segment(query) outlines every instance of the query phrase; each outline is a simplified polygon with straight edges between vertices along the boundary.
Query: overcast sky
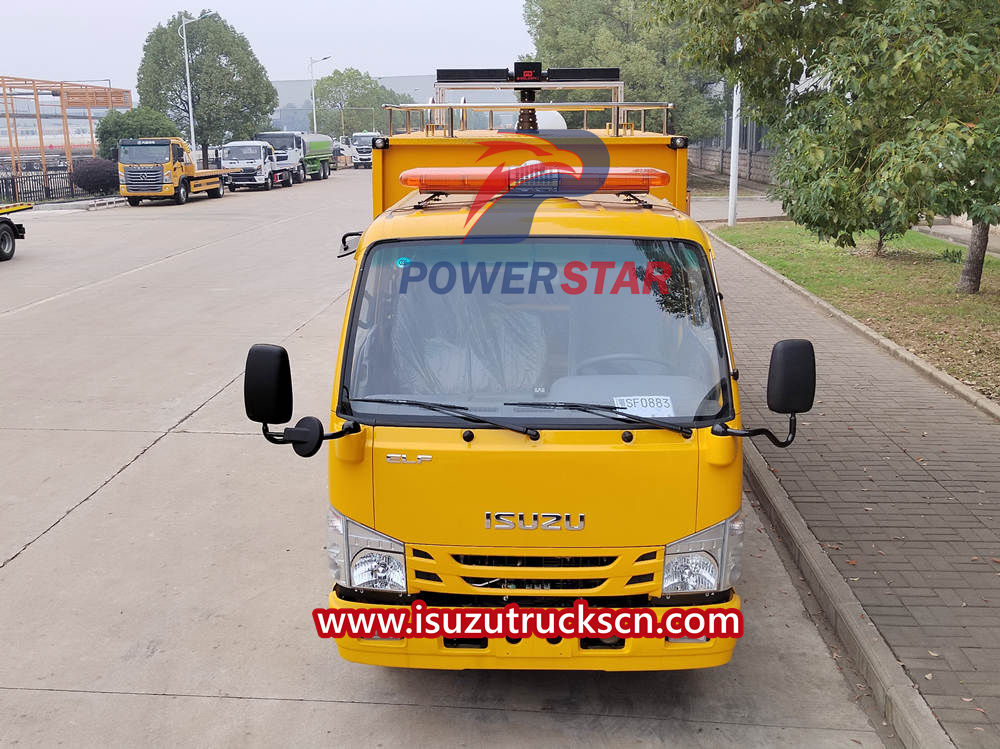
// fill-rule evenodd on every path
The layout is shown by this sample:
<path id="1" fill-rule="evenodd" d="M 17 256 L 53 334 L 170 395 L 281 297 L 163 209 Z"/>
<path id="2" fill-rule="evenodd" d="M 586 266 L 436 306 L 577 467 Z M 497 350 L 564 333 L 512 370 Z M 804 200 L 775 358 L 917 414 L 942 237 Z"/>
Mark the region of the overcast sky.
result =
<path id="1" fill-rule="evenodd" d="M 247 38 L 272 79 L 308 79 L 308 58 L 333 54 L 333 59 L 316 65 L 317 78 L 332 68 L 355 67 L 376 76 L 433 73 L 437 67 L 509 67 L 520 54 L 534 49 L 522 19 L 522 0 L 434 0 L 427 2 L 396 0 L 226 0 L 185 5 L 159 0 L 36 0 L 4 0 L 3 40 L 0 44 L 0 74 L 56 80 L 111 78 L 114 86 L 133 89 L 146 35 L 153 27 L 182 9 L 197 15 L 203 7 L 215 10 Z"/>

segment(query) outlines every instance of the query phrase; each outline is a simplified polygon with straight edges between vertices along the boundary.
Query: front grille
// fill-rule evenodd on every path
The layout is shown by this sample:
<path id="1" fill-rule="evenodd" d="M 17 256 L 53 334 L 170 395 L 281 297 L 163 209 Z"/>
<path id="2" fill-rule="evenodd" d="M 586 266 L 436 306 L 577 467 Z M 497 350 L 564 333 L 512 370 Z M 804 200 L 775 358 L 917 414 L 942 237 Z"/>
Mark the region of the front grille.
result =
<path id="1" fill-rule="evenodd" d="M 467 547 L 429 546 L 407 547 L 408 590 L 472 596 L 494 596 L 531 595 L 541 597 L 584 595 L 588 596 L 659 595 L 662 554 L 657 548 L 617 548 L 559 549 L 528 547 Z"/>
<path id="2" fill-rule="evenodd" d="M 575 557 L 553 556 L 509 556 L 487 555 L 453 554 L 453 558 L 460 564 L 472 566 L 497 567 L 556 568 L 599 567 L 605 567 L 614 563 L 618 557 L 612 556 L 585 556 Z"/>
<path id="3" fill-rule="evenodd" d="M 497 578 L 463 577 L 464 582 L 479 588 L 518 590 L 588 590 L 597 588 L 604 583 L 607 579 L 538 579 L 516 578 Z"/>
<path id="4" fill-rule="evenodd" d="M 129 191 L 140 192 L 158 192 L 162 191 L 163 183 L 163 170 L 159 167 L 126 167 L 124 171 L 125 181 L 126 186 Z"/>

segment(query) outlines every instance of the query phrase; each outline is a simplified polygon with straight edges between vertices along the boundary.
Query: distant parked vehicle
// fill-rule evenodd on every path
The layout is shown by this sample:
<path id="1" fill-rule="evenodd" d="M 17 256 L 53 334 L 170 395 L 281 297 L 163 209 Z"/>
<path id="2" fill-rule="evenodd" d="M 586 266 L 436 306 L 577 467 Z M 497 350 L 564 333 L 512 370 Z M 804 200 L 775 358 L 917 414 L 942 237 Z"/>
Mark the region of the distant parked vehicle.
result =
<path id="1" fill-rule="evenodd" d="M 222 146 L 221 157 L 223 168 L 238 170 L 230 173 L 231 190 L 235 190 L 239 187 L 270 189 L 277 184 L 289 187 L 294 183 L 293 167 L 286 162 L 280 165 L 277 161 L 274 147 L 270 143 L 263 141 L 235 141 Z"/>
<path id="2" fill-rule="evenodd" d="M 328 178 L 335 166 L 332 166 L 333 156 L 333 139 L 326 135 L 287 131 L 277 132 L 262 132 L 254 135 L 255 140 L 268 142 L 274 147 L 278 166 L 291 168 L 294 181 L 298 183 L 304 182 L 308 174 L 315 180 Z"/>
<path id="3" fill-rule="evenodd" d="M 354 133 L 346 143 L 352 164 L 354 169 L 365 168 L 372 169 L 372 142 L 374 138 L 381 136 L 381 133 L 368 131 Z"/>
<path id="4" fill-rule="evenodd" d="M 178 138 L 149 138 L 145 139 L 121 139 L 118 144 L 118 162 L 120 194 L 127 199 L 129 206 L 138 206 L 143 199 L 158 198 L 172 198 L 178 206 L 186 203 L 191 194 L 202 192 L 213 198 L 223 198 L 230 176 L 228 169 L 197 169 L 193 156 L 186 142 Z"/>

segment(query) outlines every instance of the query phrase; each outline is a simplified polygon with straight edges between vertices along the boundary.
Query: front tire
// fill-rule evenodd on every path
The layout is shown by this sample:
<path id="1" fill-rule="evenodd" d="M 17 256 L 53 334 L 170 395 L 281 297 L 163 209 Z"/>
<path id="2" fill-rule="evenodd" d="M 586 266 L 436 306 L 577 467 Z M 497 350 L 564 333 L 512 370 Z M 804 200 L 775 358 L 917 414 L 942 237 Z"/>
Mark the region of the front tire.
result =
<path id="1" fill-rule="evenodd" d="M 294 178 L 290 172 L 286 172 L 282 180 L 282 187 L 291 187 L 294 183 Z"/>
<path id="2" fill-rule="evenodd" d="M 188 199 L 188 188 L 186 182 L 182 180 L 175 191 L 174 200 L 177 205 L 182 205 L 186 203 Z"/>
<path id="3" fill-rule="evenodd" d="M 264 182 L 261 188 L 265 191 L 270 191 L 273 187 L 273 174 L 268 174 Z"/>
<path id="4" fill-rule="evenodd" d="M 301 184 L 301 183 L 305 182 L 307 173 L 304 163 L 300 163 L 297 167 L 293 178 L 295 183 Z"/>
<path id="5" fill-rule="evenodd" d="M 12 227 L 4 223 L 0 225 L 0 262 L 9 260 L 14 256 L 16 241 Z"/>
<path id="6" fill-rule="evenodd" d="M 128 197 L 127 199 L 128 205 L 132 207 L 138 207 L 141 203 L 141 199 L 137 197 Z"/>

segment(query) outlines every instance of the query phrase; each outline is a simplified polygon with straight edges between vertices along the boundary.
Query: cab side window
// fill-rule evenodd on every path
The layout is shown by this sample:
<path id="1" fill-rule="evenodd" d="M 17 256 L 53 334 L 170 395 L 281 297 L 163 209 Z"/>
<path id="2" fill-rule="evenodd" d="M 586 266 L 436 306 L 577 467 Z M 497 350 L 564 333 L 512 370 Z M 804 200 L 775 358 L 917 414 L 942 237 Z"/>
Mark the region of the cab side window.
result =
<path id="1" fill-rule="evenodd" d="M 183 162 L 185 154 L 182 148 L 179 145 L 175 144 L 172 147 L 172 160 L 176 162 Z"/>

